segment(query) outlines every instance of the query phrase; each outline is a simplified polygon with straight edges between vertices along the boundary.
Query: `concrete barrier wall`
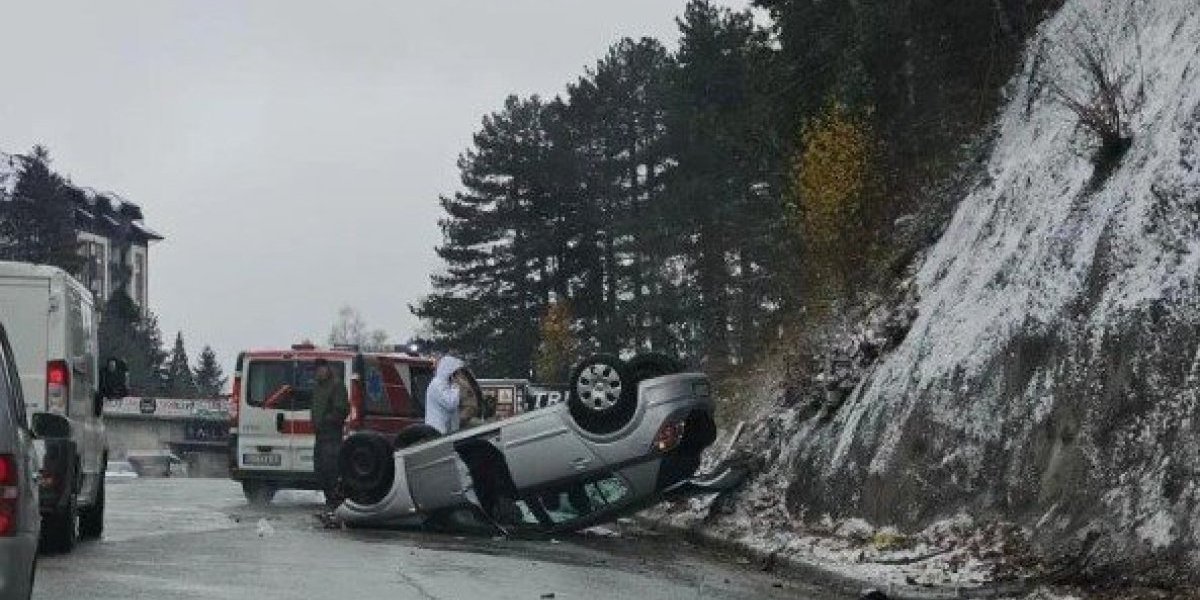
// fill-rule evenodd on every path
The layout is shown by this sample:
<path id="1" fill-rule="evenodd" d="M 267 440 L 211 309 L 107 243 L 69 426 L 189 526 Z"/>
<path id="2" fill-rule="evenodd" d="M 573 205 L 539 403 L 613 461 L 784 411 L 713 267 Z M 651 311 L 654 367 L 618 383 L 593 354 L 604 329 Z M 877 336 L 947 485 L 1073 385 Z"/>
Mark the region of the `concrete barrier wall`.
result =
<path id="1" fill-rule="evenodd" d="M 194 477 L 228 477 L 227 450 L 223 444 L 217 443 L 205 446 L 197 444 L 187 439 L 187 428 L 190 421 L 178 419 L 144 418 L 112 415 L 105 418 L 110 460 L 124 460 L 131 454 L 149 454 L 165 452 L 173 452 L 188 465 L 188 475 Z"/>

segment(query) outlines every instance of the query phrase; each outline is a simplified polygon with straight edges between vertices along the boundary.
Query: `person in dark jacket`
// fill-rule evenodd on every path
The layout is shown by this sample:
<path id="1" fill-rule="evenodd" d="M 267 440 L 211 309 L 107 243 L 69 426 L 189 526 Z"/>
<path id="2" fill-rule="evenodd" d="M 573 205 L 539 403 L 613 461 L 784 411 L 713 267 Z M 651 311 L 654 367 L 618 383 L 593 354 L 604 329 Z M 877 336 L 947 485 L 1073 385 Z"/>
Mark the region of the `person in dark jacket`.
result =
<path id="1" fill-rule="evenodd" d="M 344 424 L 349 412 L 349 404 L 345 386 L 326 360 L 319 358 L 316 362 L 315 383 L 312 394 L 311 416 L 315 431 L 316 439 L 314 453 L 315 469 L 325 495 L 327 504 L 332 508 L 340 504 L 342 500 L 339 483 L 338 470 L 338 454 L 342 441 Z"/>

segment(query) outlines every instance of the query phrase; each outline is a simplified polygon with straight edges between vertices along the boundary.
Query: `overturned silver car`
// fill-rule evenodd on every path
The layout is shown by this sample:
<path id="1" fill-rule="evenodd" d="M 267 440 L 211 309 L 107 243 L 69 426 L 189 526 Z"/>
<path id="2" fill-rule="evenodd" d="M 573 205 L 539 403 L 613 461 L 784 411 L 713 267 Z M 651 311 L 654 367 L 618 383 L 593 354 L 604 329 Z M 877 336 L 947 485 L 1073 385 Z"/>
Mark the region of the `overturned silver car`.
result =
<path id="1" fill-rule="evenodd" d="M 645 508 L 670 495 L 716 491 L 711 483 L 694 478 L 704 450 L 717 438 L 709 379 L 700 373 L 678 373 L 673 361 L 654 355 L 626 363 L 614 357 L 595 356 L 575 367 L 567 402 L 436 439 L 418 426 L 391 439 L 378 432 L 357 432 L 343 442 L 339 472 L 348 498 L 336 513 L 349 526 L 427 525 L 452 527 L 466 519 L 502 529 L 526 528 L 547 532 L 581 529 Z"/>

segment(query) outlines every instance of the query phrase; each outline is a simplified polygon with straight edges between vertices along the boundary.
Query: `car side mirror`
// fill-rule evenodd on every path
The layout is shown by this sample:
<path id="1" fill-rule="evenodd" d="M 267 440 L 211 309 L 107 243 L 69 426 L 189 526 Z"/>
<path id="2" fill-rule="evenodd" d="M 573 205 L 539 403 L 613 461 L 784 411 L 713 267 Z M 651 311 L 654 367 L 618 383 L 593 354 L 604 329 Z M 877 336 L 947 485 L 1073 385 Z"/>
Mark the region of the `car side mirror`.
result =
<path id="1" fill-rule="evenodd" d="M 50 413 L 38 412 L 32 414 L 31 421 L 31 428 L 35 436 L 40 439 L 71 438 L 71 429 L 70 422 L 63 416 Z"/>
<path id="2" fill-rule="evenodd" d="M 98 417 L 103 408 L 103 400 L 122 398 L 128 396 L 128 366 L 124 360 L 117 358 L 108 358 L 105 363 L 100 373 L 96 413 Z"/>

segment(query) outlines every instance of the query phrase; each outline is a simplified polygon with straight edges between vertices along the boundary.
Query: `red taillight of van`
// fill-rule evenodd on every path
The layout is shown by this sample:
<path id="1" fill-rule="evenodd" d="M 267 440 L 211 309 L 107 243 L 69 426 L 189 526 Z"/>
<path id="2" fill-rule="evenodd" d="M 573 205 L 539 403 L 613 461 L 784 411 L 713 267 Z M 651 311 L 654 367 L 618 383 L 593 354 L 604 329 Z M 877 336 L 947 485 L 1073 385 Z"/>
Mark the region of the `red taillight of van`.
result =
<path id="1" fill-rule="evenodd" d="M 241 387 L 241 373 L 235 373 L 233 380 L 229 406 L 230 426 L 237 427 L 239 423 Z"/>
<path id="2" fill-rule="evenodd" d="M 17 525 L 17 513 L 19 497 L 17 465 L 15 459 L 12 455 L 0 455 L 0 537 L 10 537 L 15 534 Z"/>
<path id="3" fill-rule="evenodd" d="M 245 354 L 240 352 L 236 360 L 231 391 L 229 412 L 231 429 L 236 430 L 239 424 L 241 392 L 241 384 Z M 236 433 L 236 431 L 231 431 L 231 433 Z"/>
<path id="4" fill-rule="evenodd" d="M 70 380 L 70 369 L 66 362 L 60 360 L 47 362 L 46 387 L 46 393 L 47 407 L 56 412 L 65 412 L 69 396 Z"/>

